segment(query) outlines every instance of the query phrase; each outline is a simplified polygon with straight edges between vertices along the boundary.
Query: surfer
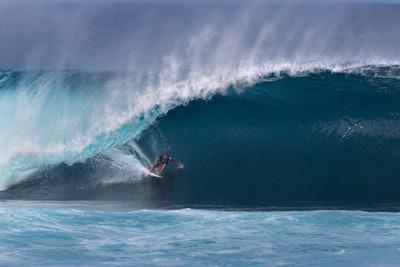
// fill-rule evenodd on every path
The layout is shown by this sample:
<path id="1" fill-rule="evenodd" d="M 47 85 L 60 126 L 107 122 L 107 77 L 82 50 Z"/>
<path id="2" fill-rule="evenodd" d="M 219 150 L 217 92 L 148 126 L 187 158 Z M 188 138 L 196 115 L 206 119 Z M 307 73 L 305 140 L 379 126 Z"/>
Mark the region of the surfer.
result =
<path id="1" fill-rule="evenodd" d="M 177 169 L 183 169 L 184 167 L 184 166 L 180 164 L 170 156 L 169 155 L 167 152 L 163 152 L 159 157 L 153 164 L 149 170 L 150 173 L 154 173 L 154 169 L 160 166 L 161 164 L 161 168 L 158 173 L 159 177 L 165 169 L 169 161 L 171 161 L 176 165 Z"/>

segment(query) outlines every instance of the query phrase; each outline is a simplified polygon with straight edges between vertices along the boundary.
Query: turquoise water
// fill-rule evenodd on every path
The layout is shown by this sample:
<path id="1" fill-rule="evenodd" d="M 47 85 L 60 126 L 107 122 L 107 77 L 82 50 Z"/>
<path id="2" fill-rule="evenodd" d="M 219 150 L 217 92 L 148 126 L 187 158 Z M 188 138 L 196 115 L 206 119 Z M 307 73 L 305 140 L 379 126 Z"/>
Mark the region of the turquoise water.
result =
<path id="1" fill-rule="evenodd" d="M 400 260 L 400 215 L 396 213 L 351 211 L 226 211 L 195 209 L 157 210 L 135 210 L 131 203 L 83 202 L 42 202 L 9 201 L 1 203 L 0 214 L 0 248 L 1 256 L 0 261 L 2 266 L 19 266 L 28 264 L 30 266 L 147 266 L 396 266 Z"/>

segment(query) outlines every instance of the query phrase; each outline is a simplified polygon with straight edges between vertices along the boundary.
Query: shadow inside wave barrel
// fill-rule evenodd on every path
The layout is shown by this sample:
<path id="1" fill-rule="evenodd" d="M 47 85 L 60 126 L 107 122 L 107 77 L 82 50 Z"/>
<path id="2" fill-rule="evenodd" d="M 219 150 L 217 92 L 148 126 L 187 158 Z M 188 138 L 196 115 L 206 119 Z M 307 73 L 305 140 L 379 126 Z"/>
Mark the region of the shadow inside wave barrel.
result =
<path id="1" fill-rule="evenodd" d="M 400 206 L 400 149 L 398 118 L 400 111 L 400 86 L 397 79 L 381 80 L 364 75 L 323 73 L 297 78 L 287 77 L 277 81 L 260 83 L 239 95 L 233 93 L 223 96 L 217 96 L 209 101 L 192 101 L 189 106 L 177 108 L 158 120 L 157 125 L 145 131 L 139 141 L 141 147 L 151 147 L 157 139 L 163 139 L 171 148 L 175 156 L 185 164 L 185 170 L 175 175 L 180 177 L 185 189 L 183 204 L 192 205 L 264 208 L 350 208 L 398 210 Z"/>

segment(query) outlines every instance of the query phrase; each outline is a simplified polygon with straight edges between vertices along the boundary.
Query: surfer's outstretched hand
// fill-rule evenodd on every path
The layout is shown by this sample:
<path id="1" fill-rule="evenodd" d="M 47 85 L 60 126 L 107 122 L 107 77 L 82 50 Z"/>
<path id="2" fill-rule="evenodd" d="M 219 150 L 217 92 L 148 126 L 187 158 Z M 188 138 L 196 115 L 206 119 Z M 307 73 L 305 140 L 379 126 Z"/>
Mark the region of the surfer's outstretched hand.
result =
<path id="1" fill-rule="evenodd" d="M 184 169 L 184 165 L 180 165 L 176 167 L 178 168 L 176 169 Z"/>

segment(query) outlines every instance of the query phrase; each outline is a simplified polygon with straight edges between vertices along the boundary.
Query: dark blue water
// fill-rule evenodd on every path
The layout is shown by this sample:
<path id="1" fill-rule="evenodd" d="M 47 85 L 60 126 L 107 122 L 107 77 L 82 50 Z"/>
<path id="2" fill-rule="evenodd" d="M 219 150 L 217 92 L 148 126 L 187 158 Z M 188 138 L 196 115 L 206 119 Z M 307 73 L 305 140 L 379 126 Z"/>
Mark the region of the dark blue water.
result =
<path id="1" fill-rule="evenodd" d="M 158 121 L 158 127 L 178 155 L 182 155 L 188 167 L 183 175 L 188 187 L 190 203 L 247 205 L 291 205 L 304 202 L 327 204 L 368 204 L 399 203 L 400 170 L 398 166 L 399 158 L 399 127 L 398 123 L 400 94 L 400 85 L 397 79 L 370 77 L 366 75 L 322 72 L 301 77 L 284 77 L 279 81 L 258 83 L 239 95 L 216 96 L 210 101 L 196 101 L 172 111 Z M 149 135 L 156 131 L 150 128 Z M 147 139 L 145 134 L 141 140 Z"/>

